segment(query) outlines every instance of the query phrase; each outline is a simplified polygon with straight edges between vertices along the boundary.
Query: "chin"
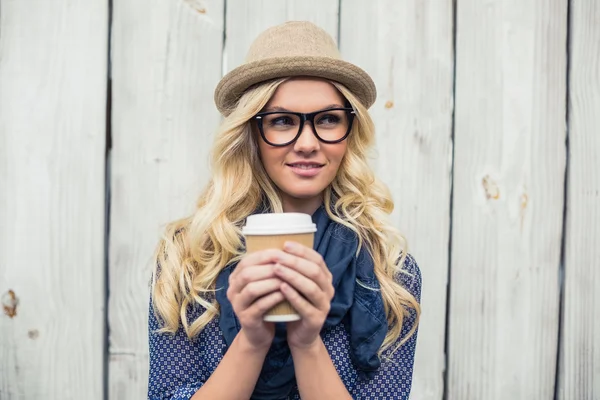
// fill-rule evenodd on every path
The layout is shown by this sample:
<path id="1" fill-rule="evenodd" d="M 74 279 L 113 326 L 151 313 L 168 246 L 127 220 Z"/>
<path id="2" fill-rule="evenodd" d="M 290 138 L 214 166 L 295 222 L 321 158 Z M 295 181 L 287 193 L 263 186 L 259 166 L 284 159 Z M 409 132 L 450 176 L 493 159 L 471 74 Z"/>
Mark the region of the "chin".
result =
<path id="1" fill-rule="evenodd" d="M 312 199 L 318 196 L 321 196 L 326 188 L 316 187 L 313 183 L 309 188 L 307 184 L 304 188 L 302 185 L 295 184 L 297 185 L 287 183 L 287 185 L 277 185 L 280 190 L 288 196 L 292 198 L 306 200 Z"/>
<path id="2" fill-rule="evenodd" d="M 312 199 L 315 197 L 322 195 L 322 191 L 312 192 L 301 192 L 289 191 L 285 191 L 289 196 L 298 199 L 306 199 L 304 200 Z"/>

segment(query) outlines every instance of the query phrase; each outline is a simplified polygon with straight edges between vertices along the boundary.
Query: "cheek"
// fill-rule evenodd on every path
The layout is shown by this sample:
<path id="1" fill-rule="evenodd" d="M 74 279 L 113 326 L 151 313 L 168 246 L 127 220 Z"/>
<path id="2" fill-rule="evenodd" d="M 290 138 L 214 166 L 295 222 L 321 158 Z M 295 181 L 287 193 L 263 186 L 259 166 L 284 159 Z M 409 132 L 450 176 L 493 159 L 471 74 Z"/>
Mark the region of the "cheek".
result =
<path id="1" fill-rule="evenodd" d="M 264 168 L 267 172 L 271 171 L 282 164 L 286 154 L 286 150 L 282 148 L 275 148 L 270 146 L 263 142 L 259 142 L 259 156 Z"/>
<path id="2" fill-rule="evenodd" d="M 338 167 L 341 163 L 346 153 L 347 147 L 346 143 L 344 142 L 343 141 L 343 146 L 341 145 L 335 147 L 329 150 L 329 160 Z"/>

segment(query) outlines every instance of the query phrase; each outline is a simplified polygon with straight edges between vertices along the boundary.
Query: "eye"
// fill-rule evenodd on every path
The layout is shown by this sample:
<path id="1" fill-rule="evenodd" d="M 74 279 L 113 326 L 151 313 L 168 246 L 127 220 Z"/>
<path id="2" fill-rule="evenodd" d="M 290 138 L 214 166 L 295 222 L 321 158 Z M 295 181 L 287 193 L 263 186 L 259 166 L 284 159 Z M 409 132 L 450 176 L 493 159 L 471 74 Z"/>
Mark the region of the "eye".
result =
<path id="1" fill-rule="evenodd" d="M 275 114 L 268 117 L 267 122 L 269 127 L 278 128 L 283 128 L 292 127 L 296 125 L 295 118 L 289 115 L 279 115 Z"/>
<path id="2" fill-rule="evenodd" d="M 328 114 L 319 115 L 317 122 L 320 126 L 328 127 L 330 126 L 334 126 L 340 123 L 341 119 L 340 116 L 336 115 L 332 113 L 326 113 Z"/>

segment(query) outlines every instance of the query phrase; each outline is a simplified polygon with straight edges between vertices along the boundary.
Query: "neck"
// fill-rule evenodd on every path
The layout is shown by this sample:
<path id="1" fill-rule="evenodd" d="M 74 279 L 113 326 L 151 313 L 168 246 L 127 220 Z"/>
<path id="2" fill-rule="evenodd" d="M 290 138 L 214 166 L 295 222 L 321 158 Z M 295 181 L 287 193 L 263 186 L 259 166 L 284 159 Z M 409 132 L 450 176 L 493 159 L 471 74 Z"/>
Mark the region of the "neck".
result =
<path id="1" fill-rule="evenodd" d="M 286 196 L 282 199 L 283 201 L 283 212 L 294 212 L 303 213 L 311 215 L 320 207 L 323 202 L 322 196 L 318 196 L 310 199 L 304 199 L 290 198 Z"/>

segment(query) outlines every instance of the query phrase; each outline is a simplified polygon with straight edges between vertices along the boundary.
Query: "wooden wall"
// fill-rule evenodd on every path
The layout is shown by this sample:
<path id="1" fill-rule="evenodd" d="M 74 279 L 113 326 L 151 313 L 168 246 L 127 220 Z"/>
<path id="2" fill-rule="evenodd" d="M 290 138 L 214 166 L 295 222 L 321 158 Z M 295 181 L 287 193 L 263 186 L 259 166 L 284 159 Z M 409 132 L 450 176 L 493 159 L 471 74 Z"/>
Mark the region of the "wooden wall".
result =
<path id="1" fill-rule="evenodd" d="M 569 124 L 566 205 L 566 224 L 564 234 L 564 276 L 558 392 L 560 400 L 579 399 L 600 399 L 600 393 L 600 289 L 600 171 L 600 4 L 592 1 L 572 0 L 570 10 L 570 31 L 568 113 Z"/>
<path id="2" fill-rule="evenodd" d="M 106 117 L 107 90 L 108 4 L 102 0 L 56 1 L 1 1 L 0 10 L 0 295 L 4 313 L 0 317 L 0 399 L 103 399 L 105 354 L 105 258 L 104 254 Z"/>
<path id="3" fill-rule="evenodd" d="M 475 0 L 463 0 L 457 4 L 453 213 L 448 342 L 448 399 L 550 399 L 554 393 L 559 317 L 559 275 L 563 218 L 564 183 L 566 160 L 566 132 L 567 0 L 506 1 L 486 3 Z"/>
<path id="4" fill-rule="evenodd" d="M 4 313 L 0 315 L 0 399 L 145 399 L 148 375 L 147 316 L 152 253 L 165 223 L 192 212 L 195 200 L 209 176 L 207 157 L 220 117 L 213 103 L 213 90 L 222 75 L 243 62 L 248 45 L 264 28 L 289 20 L 311 20 L 336 38 L 343 56 L 371 73 L 380 94 L 371 111 L 377 126 L 377 156 L 372 165 L 391 189 L 397 204 L 392 220 L 405 235 L 423 273 L 422 316 L 411 399 L 493 400 L 498 399 L 600 399 L 600 271 L 600 162 L 600 7 L 595 0 L 382 0 L 375 2 L 352 0 L 117 0 L 1 0 L 0 5 L 0 295 Z"/>

